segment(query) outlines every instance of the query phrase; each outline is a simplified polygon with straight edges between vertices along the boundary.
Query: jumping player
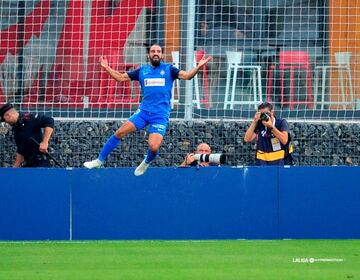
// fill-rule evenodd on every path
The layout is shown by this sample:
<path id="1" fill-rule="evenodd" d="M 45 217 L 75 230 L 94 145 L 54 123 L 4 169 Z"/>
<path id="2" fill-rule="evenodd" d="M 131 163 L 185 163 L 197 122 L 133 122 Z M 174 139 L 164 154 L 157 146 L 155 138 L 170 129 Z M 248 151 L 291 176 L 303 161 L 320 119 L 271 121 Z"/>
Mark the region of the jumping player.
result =
<path id="1" fill-rule="evenodd" d="M 147 156 L 135 170 L 135 175 L 139 176 L 145 173 L 152 161 L 156 158 L 168 125 L 171 106 L 171 93 L 174 79 L 190 80 L 197 74 L 199 70 L 207 64 L 211 59 L 211 57 L 203 57 L 198 63 L 198 65 L 189 71 L 180 70 L 170 64 L 162 62 L 163 56 L 162 48 L 159 45 L 155 44 L 150 47 L 148 54 L 150 65 L 144 65 L 132 71 L 121 73 L 111 68 L 108 64 L 106 57 L 100 57 L 100 64 L 109 74 L 113 78 L 117 81 L 124 81 L 135 80 L 139 81 L 142 90 L 143 98 L 139 108 L 108 140 L 103 147 L 97 159 L 84 163 L 84 166 L 89 169 L 101 167 L 109 154 L 117 147 L 124 136 L 149 126 L 148 131 L 149 134 Z"/>

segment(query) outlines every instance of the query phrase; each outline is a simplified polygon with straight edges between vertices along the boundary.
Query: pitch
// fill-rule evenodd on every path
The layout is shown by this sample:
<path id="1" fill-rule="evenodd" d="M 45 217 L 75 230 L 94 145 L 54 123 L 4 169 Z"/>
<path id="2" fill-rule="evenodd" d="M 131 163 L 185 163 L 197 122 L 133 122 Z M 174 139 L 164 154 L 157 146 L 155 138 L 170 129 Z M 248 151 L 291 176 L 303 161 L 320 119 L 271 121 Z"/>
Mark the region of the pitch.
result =
<path id="1" fill-rule="evenodd" d="M 234 240 L 230 241 L 100 241 L 78 242 L 0 242 L 0 279 L 22 280 L 95 279 L 157 279 L 257 279 L 275 280 L 284 279 L 360 279 L 360 240 L 273 240 L 263 241 Z"/>

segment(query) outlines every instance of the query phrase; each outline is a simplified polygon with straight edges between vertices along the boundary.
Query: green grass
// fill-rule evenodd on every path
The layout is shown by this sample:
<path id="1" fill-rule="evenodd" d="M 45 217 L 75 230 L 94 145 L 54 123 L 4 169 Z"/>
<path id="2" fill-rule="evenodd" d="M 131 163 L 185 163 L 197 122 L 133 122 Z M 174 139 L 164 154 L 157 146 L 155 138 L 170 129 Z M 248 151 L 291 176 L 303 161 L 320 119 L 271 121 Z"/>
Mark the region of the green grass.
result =
<path id="1" fill-rule="evenodd" d="M 279 240 L 275 241 L 152 241 L 78 242 L 0 242 L 0 280 L 32 279 L 40 280 L 71 279 L 82 280 L 99 279 L 103 280 L 120 279 L 157 279 L 220 279 L 229 280 L 234 279 L 265 280 L 296 279 L 306 280 L 313 279 L 360 279 L 360 240 Z M 333 259 L 331 258 L 343 259 L 343 262 L 328 262 L 300 263 L 294 262 L 294 258 L 312 258 L 318 259 L 322 258 Z"/>

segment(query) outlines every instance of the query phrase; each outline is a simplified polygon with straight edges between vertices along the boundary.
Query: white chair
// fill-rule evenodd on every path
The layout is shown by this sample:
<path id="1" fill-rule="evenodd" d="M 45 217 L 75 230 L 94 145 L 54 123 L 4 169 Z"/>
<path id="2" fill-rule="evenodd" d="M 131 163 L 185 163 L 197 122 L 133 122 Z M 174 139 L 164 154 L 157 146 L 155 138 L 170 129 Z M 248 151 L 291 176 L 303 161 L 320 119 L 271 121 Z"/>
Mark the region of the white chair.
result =
<path id="1" fill-rule="evenodd" d="M 319 80 L 319 73 L 321 70 L 321 78 L 322 82 L 321 89 L 321 110 L 325 109 L 324 108 L 324 104 L 342 105 L 344 110 L 346 110 L 346 105 L 350 104 L 355 106 L 354 101 L 354 92 L 352 82 L 350 63 L 351 57 L 351 52 L 336 52 L 335 55 L 335 61 L 336 65 L 324 65 L 315 67 L 315 79 L 314 102 L 316 105 L 317 101 Z M 330 102 L 332 101 L 325 102 L 326 81 L 327 71 L 334 69 L 338 69 L 338 77 L 340 89 L 342 100 L 341 102 Z M 346 100 L 345 88 L 344 79 L 344 71 L 347 75 L 347 79 L 349 88 L 350 96 L 350 101 Z"/>
<path id="2" fill-rule="evenodd" d="M 261 73 L 261 66 L 253 65 L 242 65 L 243 53 L 241 52 L 226 51 L 227 63 L 227 77 L 226 84 L 224 106 L 226 110 L 229 104 L 231 110 L 236 104 L 243 105 L 254 105 L 254 108 L 257 109 L 257 105 L 262 102 L 262 96 Z M 237 74 L 239 69 L 246 70 L 251 70 L 251 76 L 253 92 L 253 100 L 247 101 L 235 101 Z M 231 92 L 230 101 L 229 99 L 230 91 Z M 230 82 L 232 78 L 232 83 Z"/>
<path id="3" fill-rule="evenodd" d="M 177 79 L 173 82 L 175 83 L 172 89 L 171 106 L 172 110 L 174 108 L 174 104 L 179 104 L 180 94 L 180 83 L 179 79 Z M 171 53 L 172 57 L 172 61 L 174 66 L 179 69 L 179 64 L 180 60 L 179 51 L 172 51 Z M 176 88 L 176 93 L 175 91 Z M 176 94 L 176 99 L 175 97 Z"/>

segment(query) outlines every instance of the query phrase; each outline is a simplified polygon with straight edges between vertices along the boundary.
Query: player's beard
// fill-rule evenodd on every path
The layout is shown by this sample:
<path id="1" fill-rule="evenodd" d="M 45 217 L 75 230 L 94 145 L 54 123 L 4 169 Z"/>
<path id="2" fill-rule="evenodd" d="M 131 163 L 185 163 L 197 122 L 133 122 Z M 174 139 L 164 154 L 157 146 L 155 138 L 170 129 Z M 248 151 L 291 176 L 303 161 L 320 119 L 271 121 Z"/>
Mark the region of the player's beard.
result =
<path id="1" fill-rule="evenodd" d="M 150 62 L 152 65 L 152 66 L 156 67 L 160 65 L 161 61 L 161 57 L 155 56 L 159 59 L 154 60 L 154 59 L 150 57 Z"/>

